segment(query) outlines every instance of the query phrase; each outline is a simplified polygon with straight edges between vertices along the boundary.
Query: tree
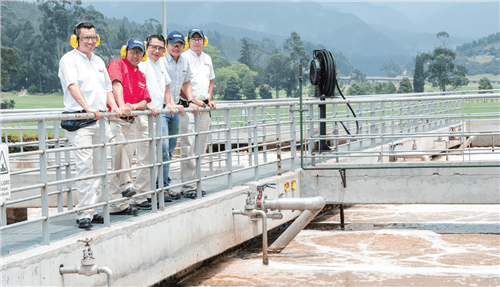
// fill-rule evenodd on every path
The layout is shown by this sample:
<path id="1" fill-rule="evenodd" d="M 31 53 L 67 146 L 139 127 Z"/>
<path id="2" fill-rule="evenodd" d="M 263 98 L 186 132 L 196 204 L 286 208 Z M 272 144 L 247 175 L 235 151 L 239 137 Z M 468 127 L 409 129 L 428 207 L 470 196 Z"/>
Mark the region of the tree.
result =
<path id="1" fill-rule="evenodd" d="M 284 50 L 286 51 L 291 62 L 290 65 L 290 69 L 288 73 L 286 73 L 286 81 L 284 89 L 285 89 L 288 97 L 293 97 L 293 91 L 297 90 L 298 82 L 298 74 L 299 64 L 302 63 L 303 67 L 307 67 L 309 60 L 309 55 L 305 52 L 304 45 L 298 33 L 293 31 L 290 36 L 290 37 L 285 40 L 284 46 Z M 307 69 L 305 69 L 304 74 L 304 78 L 307 79 L 309 78 Z"/>
<path id="2" fill-rule="evenodd" d="M 240 86 L 239 85 L 237 77 L 235 75 L 231 75 L 228 80 L 227 83 L 226 89 L 224 91 L 224 100 L 241 100 Z"/>
<path id="3" fill-rule="evenodd" d="M 488 90 L 493 89 L 493 86 L 489 78 L 485 77 L 484 77 L 480 79 L 479 84 L 479 89 L 482 90 Z M 482 93 L 487 93 L 485 92 L 479 92 Z"/>
<path id="4" fill-rule="evenodd" d="M 446 46 L 449 42 L 448 37 L 449 39 L 449 34 L 447 32 L 443 31 L 438 33 L 436 34 L 438 35 L 436 35 L 439 40 L 441 40 L 442 44 L 443 47 L 447 47 Z"/>
<path id="5" fill-rule="evenodd" d="M 264 84 L 265 85 L 261 85 L 259 89 L 259 94 L 262 99 L 270 99 L 272 98 L 272 94 L 269 88 L 269 86 Z"/>
<path id="6" fill-rule="evenodd" d="M 290 59 L 284 55 L 279 53 L 276 48 L 268 62 L 266 69 L 266 76 L 267 80 L 266 82 L 270 87 L 275 89 L 276 93 L 276 98 L 278 98 L 279 90 L 284 89 L 287 83 L 287 79 L 290 68 Z"/>
<path id="7" fill-rule="evenodd" d="M 359 69 L 355 69 L 351 74 L 351 79 L 356 82 L 361 83 L 366 81 L 366 74 L 362 73 Z"/>
<path id="8" fill-rule="evenodd" d="M 375 85 L 375 94 L 392 94 L 396 93 L 396 88 L 393 82 L 392 81 L 388 81 L 386 82 L 377 82 Z"/>
<path id="9" fill-rule="evenodd" d="M 458 89 L 459 87 L 466 86 L 469 84 L 469 80 L 467 77 L 468 72 L 466 67 L 463 65 L 458 65 L 456 71 L 455 69 L 453 77 L 451 80 L 451 84 L 454 89 Z"/>
<path id="10" fill-rule="evenodd" d="M 411 81 L 407 78 L 403 78 L 400 82 L 400 87 L 398 91 L 398 93 L 413 93 L 413 87 Z"/>
<path id="11" fill-rule="evenodd" d="M 443 47 L 436 47 L 433 52 L 432 56 L 431 61 L 428 67 L 429 74 L 428 75 L 428 79 L 432 84 L 433 87 L 439 87 L 443 92 L 446 91 L 446 85 L 451 84 L 451 79 L 453 75 L 454 67 L 453 61 L 456 57 L 456 53 L 450 49 Z"/>
<path id="12" fill-rule="evenodd" d="M 364 92 L 362 88 L 358 82 L 357 81 L 353 81 L 349 88 L 347 90 L 347 95 L 364 95 Z"/>
<path id="13" fill-rule="evenodd" d="M 415 61 L 414 78 L 413 76 L 414 81 L 413 86 L 414 84 L 414 92 L 419 93 L 420 93 L 424 92 L 424 88 L 425 82 L 426 79 L 428 74 L 425 70 L 425 66 L 428 62 L 432 56 L 428 53 L 420 53 L 422 54 L 417 54 Z"/>
<path id="14" fill-rule="evenodd" d="M 13 100 L 3 100 L 1 104 L 1 109 L 14 109 L 15 105 L 15 101 Z"/>
<path id="15" fill-rule="evenodd" d="M 218 48 L 214 46 L 209 45 L 203 48 L 203 52 L 204 52 L 209 55 L 212 59 L 214 70 L 225 67 L 231 66 L 230 62 L 225 58 L 226 57 L 221 56 L 220 50 L 218 50 Z"/>
<path id="16" fill-rule="evenodd" d="M 390 60 L 386 60 L 383 64 L 381 69 L 380 70 L 380 71 L 384 71 L 387 77 L 394 77 L 398 76 L 401 72 L 401 69 L 399 65 L 391 59 Z"/>
<path id="17" fill-rule="evenodd" d="M 246 98 L 247 99 L 251 100 L 256 99 L 257 95 L 256 94 L 255 87 L 253 79 L 253 77 L 250 73 L 246 73 L 242 80 L 242 86 L 243 94 Z"/>
<path id="18" fill-rule="evenodd" d="M 242 44 L 240 52 L 241 56 L 238 60 L 238 62 L 239 62 L 246 65 L 252 69 L 253 65 L 252 64 L 251 53 L 250 46 L 247 39 L 246 38 L 242 38 L 244 39 L 241 39 Z"/>
<path id="19" fill-rule="evenodd" d="M 18 56 L 12 48 L 1 46 L 1 77 L 2 85 L 8 82 L 9 78 L 14 75 L 20 73 L 24 73 L 26 70 L 26 66 L 24 63 L 20 65 Z"/>

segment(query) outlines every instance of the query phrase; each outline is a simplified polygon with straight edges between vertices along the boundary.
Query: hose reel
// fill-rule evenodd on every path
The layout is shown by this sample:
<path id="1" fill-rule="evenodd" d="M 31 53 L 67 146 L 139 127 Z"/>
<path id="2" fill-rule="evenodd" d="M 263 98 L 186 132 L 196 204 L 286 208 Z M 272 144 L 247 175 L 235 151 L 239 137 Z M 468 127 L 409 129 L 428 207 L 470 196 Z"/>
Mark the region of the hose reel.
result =
<path id="1" fill-rule="evenodd" d="M 344 100 L 346 100 L 338 85 L 334 55 L 328 50 L 324 49 L 322 50 L 313 50 L 313 59 L 310 64 L 310 80 L 311 84 L 316 86 L 316 91 L 315 96 L 320 98 L 322 101 L 329 97 L 335 97 L 335 86 Z M 331 149 L 326 144 L 326 140 L 320 140 L 319 151 L 327 151 Z M 319 105 L 320 111 L 320 118 L 326 118 L 326 105 L 321 104 Z M 320 136 L 326 136 L 326 122 L 320 122 Z M 347 128 L 341 120 L 340 122 L 347 134 L 351 134 L 350 130 Z M 357 116 L 349 103 L 346 103 L 355 118 Z M 359 124 L 356 120 L 356 133 L 359 133 Z"/>
<path id="2" fill-rule="evenodd" d="M 323 49 L 325 50 L 313 50 L 313 59 L 310 65 L 310 80 L 313 85 L 318 86 L 320 94 L 319 96 L 330 97 L 334 97 L 334 93 L 336 84 L 337 84 L 335 63 L 333 54 L 329 50 Z"/>

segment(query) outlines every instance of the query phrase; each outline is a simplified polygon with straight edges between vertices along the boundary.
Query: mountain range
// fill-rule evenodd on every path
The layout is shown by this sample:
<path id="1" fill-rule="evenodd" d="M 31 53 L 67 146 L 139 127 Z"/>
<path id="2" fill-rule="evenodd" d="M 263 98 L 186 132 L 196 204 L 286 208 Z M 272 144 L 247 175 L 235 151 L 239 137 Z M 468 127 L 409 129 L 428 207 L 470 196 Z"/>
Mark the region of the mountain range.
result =
<path id="1" fill-rule="evenodd" d="M 437 32 L 446 31 L 450 35 L 448 47 L 453 47 L 500 31 L 500 4 L 496 2 L 406 2 L 316 2 L 310 1 L 288 2 L 173 2 L 167 1 L 167 23 L 169 32 L 176 29 L 183 30 L 196 27 L 210 31 L 215 29 L 218 33 L 237 39 L 246 37 L 260 41 L 265 37 L 273 39 L 279 46 L 294 30 L 305 40 L 315 44 L 320 44 L 333 51 L 341 51 L 354 66 L 369 75 L 381 75 L 380 67 L 384 61 L 392 59 L 402 67 L 419 52 L 429 51 L 442 42 L 436 37 Z M 141 23 L 149 19 L 155 19 L 161 22 L 162 16 L 162 2 L 130 1 L 126 2 L 104 1 L 99 2 L 83 1 L 83 6 L 91 5 L 105 16 L 121 19 L 125 17 L 130 21 Z"/>

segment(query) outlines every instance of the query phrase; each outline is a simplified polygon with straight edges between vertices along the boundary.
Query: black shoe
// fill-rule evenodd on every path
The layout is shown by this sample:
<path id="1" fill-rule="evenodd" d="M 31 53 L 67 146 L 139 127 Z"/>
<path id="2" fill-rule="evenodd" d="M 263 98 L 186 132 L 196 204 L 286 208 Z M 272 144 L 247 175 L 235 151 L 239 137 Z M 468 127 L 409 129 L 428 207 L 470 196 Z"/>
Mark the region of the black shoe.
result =
<path id="1" fill-rule="evenodd" d="M 78 227 L 84 229 L 90 229 L 92 226 L 91 220 L 88 218 L 84 218 L 80 220 L 78 224 Z"/>
<path id="2" fill-rule="evenodd" d="M 180 193 L 186 198 L 190 198 L 193 199 L 197 197 L 197 190 L 190 190 L 186 191 Z M 206 193 L 203 189 L 202 191 L 202 196 L 205 196 L 206 194 Z"/>
<path id="3" fill-rule="evenodd" d="M 138 214 L 138 209 L 132 206 L 129 206 L 129 207 L 121 211 L 117 212 L 111 212 L 110 215 L 130 215 L 137 216 Z"/>
<path id="4" fill-rule="evenodd" d="M 182 199 L 181 198 L 181 194 L 174 192 L 170 190 L 166 190 L 168 191 L 165 194 L 165 198 L 167 195 L 171 197 L 171 199 L 176 200 Z"/>
<path id="5" fill-rule="evenodd" d="M 93 218 L 91 222 L 91 223 L 96 224 L 103 224 L 104 222 L 104 218 L 101 216 L 97 214 L 94 214 Z M 77 218 L 76 223 L 79 224 L 79 220 Z"/>
<path id="6" fill-rule="evenodd" d="M 122 195 L 124 197 L 131 197 L 135 195 L 137 193 L 133 187 L 131 187 L 127 188 L 124 192 L 123 190 Z"/>
<path id="7" fill-rule="evenodd" d="M 138 204 L 133 204 L 133 206 L 139 209 L 146 210 L 150 210 L 152 209 L 151 204 L 149 201 L 144 201 Z"/>
<path id="8" fill-rule="evenodd" d="M 164 202 L 172 202 L 173 198 L 168 194 L 170 193 L 164 193 Z"/>

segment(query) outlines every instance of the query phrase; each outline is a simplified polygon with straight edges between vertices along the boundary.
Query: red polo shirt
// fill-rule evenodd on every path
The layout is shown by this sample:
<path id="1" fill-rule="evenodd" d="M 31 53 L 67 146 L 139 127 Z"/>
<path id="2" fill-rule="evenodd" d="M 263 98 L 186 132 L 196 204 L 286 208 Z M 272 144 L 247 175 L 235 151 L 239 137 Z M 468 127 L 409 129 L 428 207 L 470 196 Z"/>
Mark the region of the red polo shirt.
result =
<path id="1" fill-rule="evenodd" d="M 124 102 L 127 103 L 135 104 L 146 99 L 147 103 L 151 102 L 151 98 L 148 90 L 146 84 L 146 79 L 145 74 L 138 69 L 138 67 L 131 65 L 129 61 L 123 58 L 124 59 L 117 59 L 112 61 L 107 67 L 108 73 L 112 82 L 116 80 L 121 82 L 123 88 L 123 92 Z"/>

